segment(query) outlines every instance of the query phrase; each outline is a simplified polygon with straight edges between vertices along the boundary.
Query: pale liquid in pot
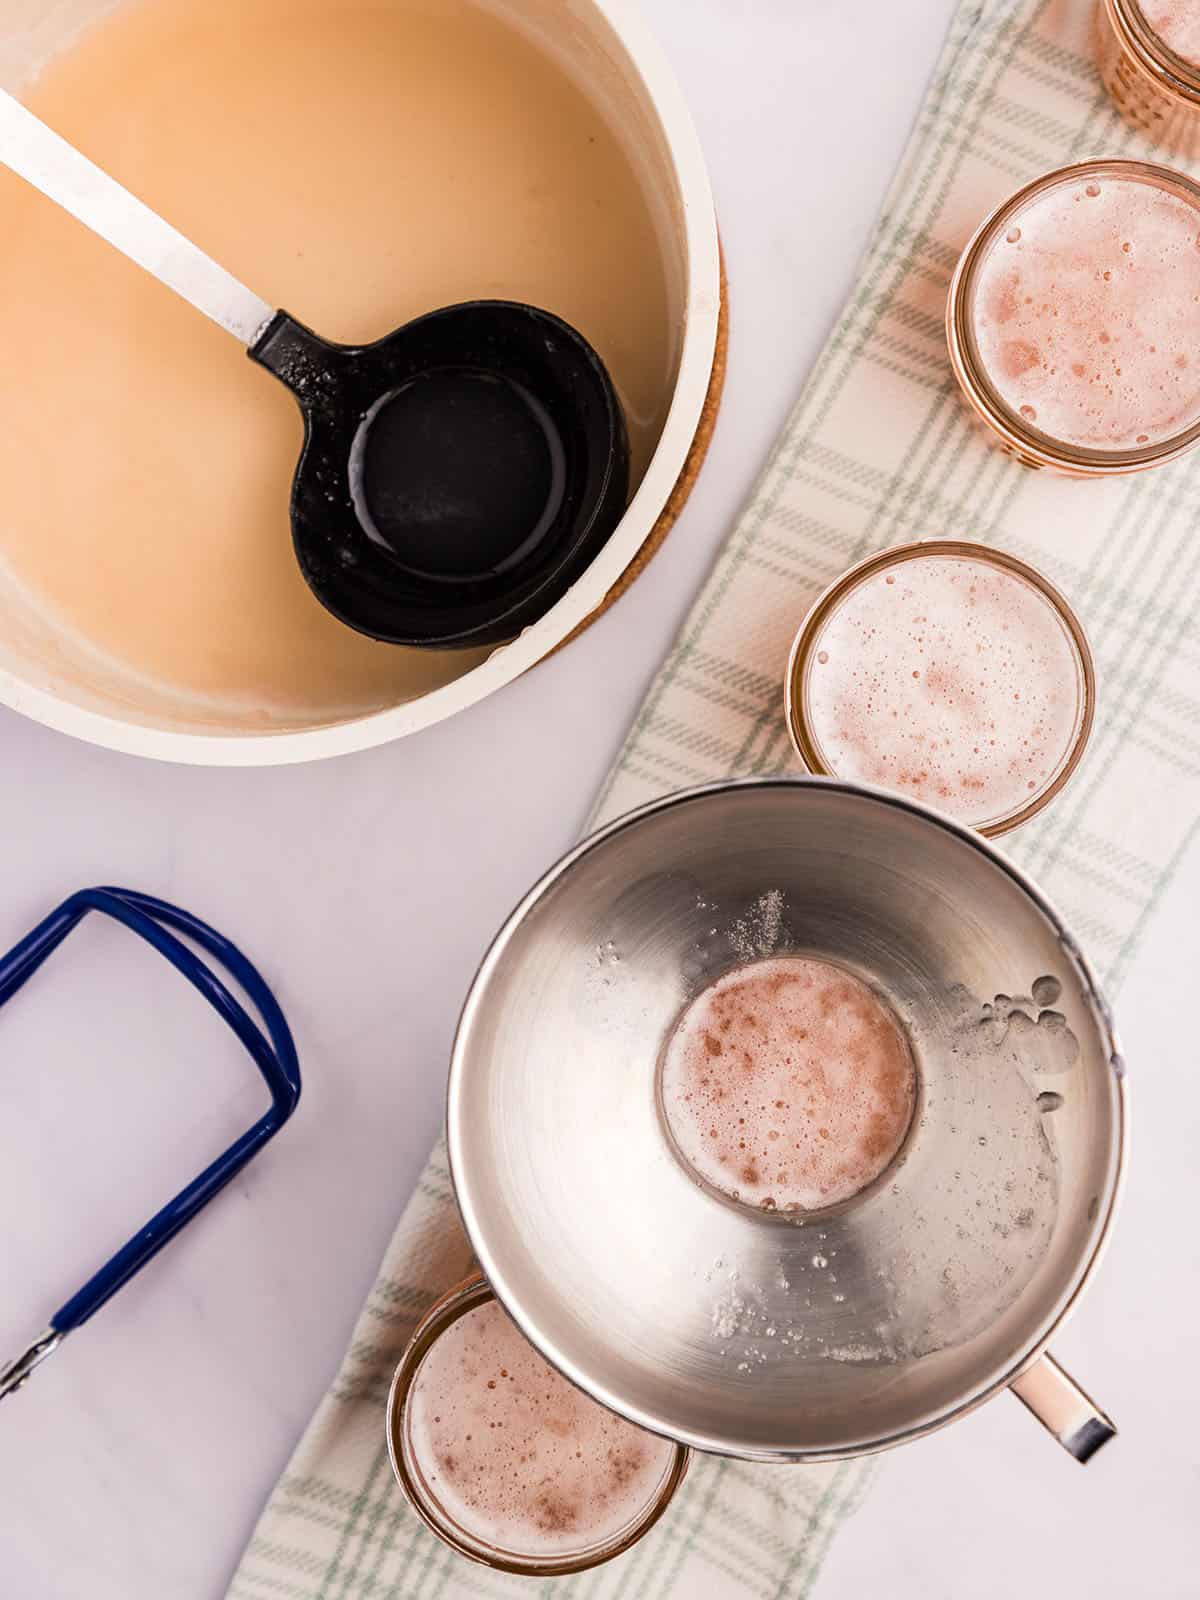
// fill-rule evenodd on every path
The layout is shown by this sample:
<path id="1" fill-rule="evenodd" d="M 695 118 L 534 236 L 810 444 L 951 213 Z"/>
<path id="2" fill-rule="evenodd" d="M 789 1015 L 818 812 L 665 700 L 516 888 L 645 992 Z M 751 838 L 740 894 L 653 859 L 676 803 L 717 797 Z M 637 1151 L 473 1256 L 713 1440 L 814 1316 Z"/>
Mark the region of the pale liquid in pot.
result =
<path id="1" fill-rule="evenodd" d="M 405 1425 L 408 1448 L 427 1489 L 445 1513 L 463 1530 L 494 1548 L 528 1558 L 566 1557 L 609 1542 L 642 1518 L 656 1498 L 675 1459 L 675 1446 L 610 1413 L 556 1373 L 523 1337 L 495 1300 L 490 1300 L 464 1313 L 440 1334 L 419 1366 L 407 1403 Z"/>
<path id="2" fill-rule="evenodd" d="M 469 1 L 144 0 L 121 8 L 48 64 L 23 95 L 30 107 L 266 299 L 335 340 L 367 341 L 434 307 L 476 297 L 525 299 L 566 317 L 598 348 L 622 394 L 638 480 L 659 435 L 669 398 L 677 346 L 657 228 L 625 152 L 580 90 L 528 39 Z M 287 502 L 303 429 L 292 396 L 249 361 L 238 343 L 5 170 L 0 170 L 0 480 L 4 485 L 0 558 L 37 607 L 68 631 L 76 656 L 138 703 L 145 687 L 190 700 L 194 715 L 279 726 L 370 712 L 452 679 L 482 654 L 410 651 L 361 638 L 326 614 L 305 586 L 292 555 Z"/>

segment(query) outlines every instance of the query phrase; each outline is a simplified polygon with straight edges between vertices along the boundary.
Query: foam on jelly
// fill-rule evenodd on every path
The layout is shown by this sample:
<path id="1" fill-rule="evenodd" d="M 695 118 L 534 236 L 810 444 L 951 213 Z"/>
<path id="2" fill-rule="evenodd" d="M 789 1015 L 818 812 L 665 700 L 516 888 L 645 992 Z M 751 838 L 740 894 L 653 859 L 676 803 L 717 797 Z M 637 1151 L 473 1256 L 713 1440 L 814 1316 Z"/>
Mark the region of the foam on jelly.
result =
<path id="1" fill-rule="evenodd" d="M 863 982 L 835 965 L 811 958 L 781 957 L 734 969 L 701 993 L 684 1012 L 663 1054 L 661 1089 L 664 1114 L 679 1152 L 704 1180 L 733 1198 L 771 1210 L 813 1210 L 846 1200 L 883 1173 L 898 1152 L 912 1117 L 916 1093 L 916 1071 L 905 1036 L 892 1014 Z"/>
<path id="2" fill-rule="evenodd" d="M 1118 451 L 1158 445 L 1200 421 L 1200 354 L 1193 334 L 1200 316 L 1200 208 L 1173 191 L 1140 178 L 1100 174 L 1057 184 L 1034 195 L 1008 222 L 981 258 L 976 272 L 972 319 L 980 364 L 1001 401 L 1016 416 L 1056 440 L 1080 448 Z"/>
<path id="3" fill-rule="evenodd" d="M 1041 592 L 1017 575 L 978 559 L 930 555 L 911 557 L 861 579 L 836 606 L 813 641 L 805 686 L 805 704 L 811 731 L 826 767 L 837 776 L 898 789 L 977 827 L 1016 814 L 1052 782 L 1073 750 L 1080 723 L 1082 689 L 1077 649 L 1055 608 Z"/>
<path id="4" fill-rule="evenodd" d="M 406 1405 L 405 1426 L 410 1452 L 435 1500 L 458 1527 L 497 1549 L 527 1558 L 568 1556 L 608 1542 L 640 1518 L 656 1497 L 675 1458 L 675 1446 L 617 1417 L 581 1393 L 550 1367 L 522 1336 L 495 1300 L 490 1300 L 457 1317 L 434 1342 L 418 1368 Z"/>
<path id="5" fill-rule="evenodd" d="M 1200 0 L 1141 0 L 1140 8 L 1147 23 L 1169 49 L 1189 64 L 1200 66 Z"/>

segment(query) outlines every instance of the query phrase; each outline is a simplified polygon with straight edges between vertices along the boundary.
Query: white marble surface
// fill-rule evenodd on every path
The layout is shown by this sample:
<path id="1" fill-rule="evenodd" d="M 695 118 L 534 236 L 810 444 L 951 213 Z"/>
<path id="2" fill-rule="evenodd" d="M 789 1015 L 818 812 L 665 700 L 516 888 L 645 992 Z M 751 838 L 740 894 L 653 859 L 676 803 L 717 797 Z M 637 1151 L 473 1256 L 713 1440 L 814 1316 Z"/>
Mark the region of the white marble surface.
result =
<path id="1" fill-rule="evenodd" d="M 153 767 L 81 746 L 4 714 L 2 941 L 20 934 L 59 897 L 84 882 L 118 881 L 177 898 L 241 940 L 279 988 L 302 1050 L 306 1094 L 296 1120 L 239 1182 L 61 1352 L 0 1415 L 0 1594 L 7 1600 L 206 1600 L 220 1595 L 260 1506 L 333 1371 L 380 1254 L 440 1121 L 446 1054 L 461 995 L 487 939 L 520 891 L 573 838 L 644 689 L 853 280 L 855 262 L 918 104 L 952 0 L 863 0 L 854 8 L 810 0 L 646 0 L 695 107 L 712 164 L 733 283 L 735 324 L 727 398 L 710 463 L 679 527 L 636 589 L 580 643 L 481 709 L 404 745 L 310 769 L 223 773 Z M 1161 910 L 1118 1006 L 1133 1074 L 1137 1142 L 1127 1202 L 1111 1255 L 1059 1350 L 1118 1417 L 1124 1437 L 1082 1472 L 1006 1396 L 951 1430 L 890 1459 L 869 1503 L 839 1539 L 819 1588 L 826 1600 L 883 1592 L 895 1597 L 1196 1596 L 1200 1418 L 1190 1364 L 1200 1306 L 1200 1249 L 1189 1182 L 1200 1137 L 1200 1089 L 1190 1024 L 1200 849 L 1195 850 Z M 136 1222 L 252 1118 L 259 1101 L 249 1069 L 205 1009 L 114 929 L 89 925 L 2 1018 L 0 1350 L 16 1349 Z M 859 79 L 852 105 L 838 74 L 849 51 Z"/>

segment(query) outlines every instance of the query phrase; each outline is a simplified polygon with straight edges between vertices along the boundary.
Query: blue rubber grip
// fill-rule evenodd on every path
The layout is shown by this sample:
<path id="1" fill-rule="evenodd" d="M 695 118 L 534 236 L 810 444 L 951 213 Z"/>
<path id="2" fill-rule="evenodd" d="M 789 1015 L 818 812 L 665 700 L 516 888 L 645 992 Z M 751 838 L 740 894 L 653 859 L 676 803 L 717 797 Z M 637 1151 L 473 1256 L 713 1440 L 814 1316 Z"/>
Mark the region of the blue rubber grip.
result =
<path id="1" fill-rule="evenodd" d="M 299 1063 L 292 1036 L 278 1002 L 257 970 L 234 944 L 192 914 L 150 896 L 123 889 L 106 887 L 82 890 L 70 897 L 0 960 L 0 1006 L 24 984 L 91 910 L 114 918 L 152 946 L 190 982 L 234 1031 L 261 1071 L 273 1101 L 266 1114 L 154 1216 L 52 1316 L 50 1327 L 64 1334 L 82 1325 L 154 1256 L 262 1149 L 295 1110 L 301 1091 Z M 210 967 L 171 931 L 181 933 L 220 963 L 251 999 L 260 1014 L 265 1033 Z"/>

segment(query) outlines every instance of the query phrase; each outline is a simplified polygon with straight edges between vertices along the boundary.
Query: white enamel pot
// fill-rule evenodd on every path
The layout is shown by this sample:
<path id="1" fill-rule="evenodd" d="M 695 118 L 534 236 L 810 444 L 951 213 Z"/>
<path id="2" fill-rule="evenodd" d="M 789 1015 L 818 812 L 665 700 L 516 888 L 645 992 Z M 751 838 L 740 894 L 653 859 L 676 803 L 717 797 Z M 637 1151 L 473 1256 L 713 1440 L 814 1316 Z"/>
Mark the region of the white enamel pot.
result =
<path id="1" fill-rule="evenodd" d="M 718 239 L 709 182 L 694 127 L 674 76 L 635 5 L 628 0 L 484 0 L 491 10 L 512 14 L 586 91 L 624 140 L 656 217 L 665 246 L 670 305 L 679 325 L 678 356 L 666 419 L 649 465 L 616 532 L 583 576 L 543 618 L 480 663 L 465 656 L 458 676 L 369 714 L 272 730 L 219 717 L 159 690 L 142 705 L 127 693 L 108 692 L 55 630 L 0 573 L 0 702 L 42 723 L 99 745 L 152 758 L 194 764 L 251 766 L 303 762 L 373 747 L 433 725 L 502 688 L 551 652 L 602 604 L 655 528 L 693 446 L 713 371 L 721 299 Z M 41 0 L 0 0 L 0 85 L 18 91 L 31 62 L 49 55 L 95 18 L 111 9 L 111 0 L 71 0 L 48 10 Z"/>

